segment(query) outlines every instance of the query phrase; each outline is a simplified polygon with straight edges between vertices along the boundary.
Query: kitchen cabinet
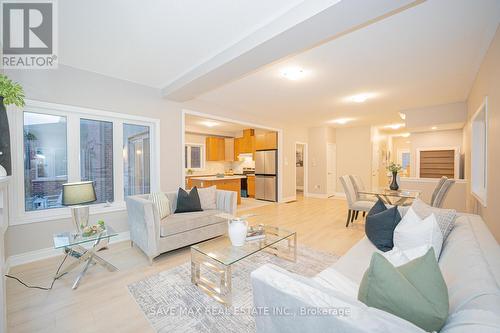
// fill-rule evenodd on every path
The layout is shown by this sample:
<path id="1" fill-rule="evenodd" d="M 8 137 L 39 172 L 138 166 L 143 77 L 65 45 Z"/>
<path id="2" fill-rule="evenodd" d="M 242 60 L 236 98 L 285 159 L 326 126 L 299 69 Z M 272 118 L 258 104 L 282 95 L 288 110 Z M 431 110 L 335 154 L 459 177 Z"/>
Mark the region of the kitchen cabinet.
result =
<path id="1" fill-rule="evenodd" d="M 225 161 L 235 161 L 235 151 L 234 147 L 235 143 L 234 144 L 235 139 L 233 138 L 226 138 L 224 139 L 225 147 Z"/>
<path id="2" fill-rule="evenodd" d="M 237 193 L 237 203 L 240 204 L 241 202 L 241 179 L 244 176 L 228 176 L 223 178 L 219 178 L 211 176 L 207 177 L 192 177 L 189 181 L 193 187 L 195 186 L 199 188 L 209 187 L 215 185 L 217 189 L 222 190 L 233 191 Z"/>
<path id="3" fill-rule="evenodd" d="M 255 196 L 255 175 L 247 175 L 247 190 L 248 196 L 254 198 Z"/>
<path id="4" fill-rule="evenodd" d="M 243 132 L 243 137 L 237 138 L 234 139 L 234 152 L 235 160 L 238 160 L 238 155 L 241 154 L 254 154 L 255 150 L 255 141 L 254 130 L 252 129 L 245 129 Z"/>
<path id="5" fill-rule="evenodd" d="M 268 150 L 277 149 L 277 132 L 268 132 L 268 133 L 256 135 L 255 138 L 255 150 Z"/>
<path id="6" fill-rule="evenodd" d="M 225 139 L 220 137 L 207 137 L 206 140 L 206 160 L 209 161 L 224 161 L 225 159 Z"/>

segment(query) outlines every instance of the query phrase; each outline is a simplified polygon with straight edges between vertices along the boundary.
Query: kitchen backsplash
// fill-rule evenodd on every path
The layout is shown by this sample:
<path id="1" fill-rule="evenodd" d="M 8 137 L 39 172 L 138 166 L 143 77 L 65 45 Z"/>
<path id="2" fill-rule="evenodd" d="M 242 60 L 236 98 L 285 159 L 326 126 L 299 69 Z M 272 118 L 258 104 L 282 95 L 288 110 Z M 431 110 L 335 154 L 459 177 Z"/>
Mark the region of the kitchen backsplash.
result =
<path id="1" fill-rule="evenodd" d="M 231 168 L 235 173 L 243 173 L 243 168 L 255 168 L 255 163 L 251 158 L 246 158 L 242 161 L 234 162 L 221 162 L 205 161 L 205 167 L 203 170 L 199 170 L 193 171 L 193 175 L 208 175 L 220 173 L 223 173 Z"/>

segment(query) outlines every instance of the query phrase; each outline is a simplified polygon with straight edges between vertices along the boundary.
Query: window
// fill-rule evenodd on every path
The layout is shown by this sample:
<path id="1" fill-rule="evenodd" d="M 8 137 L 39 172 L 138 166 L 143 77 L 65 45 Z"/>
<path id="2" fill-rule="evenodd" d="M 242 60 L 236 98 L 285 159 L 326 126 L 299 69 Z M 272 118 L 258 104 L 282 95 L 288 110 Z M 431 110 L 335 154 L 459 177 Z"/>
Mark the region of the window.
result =
<path id="1" fill-rule="evenodd" d="M 80 119 L 80 173 L 82 181 L 93 181 L 94 183 L 97 199 L 95 203 L 114 202 L 113 173 L 113 122 L 84 119 Z"/>
<path id="2" fill-rule="evenodd" d="M 190 169 L 204 169 L 205 152 L 205 146 L 202 144 L 185 144 L 185 168 Z"/>
<path id="3" fill-rule="evenodd" d="M 11 127 L 14 138 L 12 142 L 12 151 L 24 151 L 13 158 L 13 187 L 17 190 L 12 192 L 12 213 L 10 221 L 12 225 L 66 218 L 70 218 L 70 211 L 62 205 L 62 187 L 64 183 L 90 180 L 94 182 L 97 198 L 96 202 L 91 204 L 90 213 L 97 214 L 125 209 L 125 197 L 129 195 L 144 194 L 159 190 L 159 120 L 124 114 L 27 100 L 23 113 L 16 110 L 8 110 L 12 122 Z"/>
<path id="4" fill-rule="evenodd" d="M 67 125 L 65 117 L 34 113 L 29 112 L 25 112 L 23 122 L 24 164 L 24 207 L 25 211 L 29 211 L 61 207 L 62 184 L 67 182 L 67 148 L 66 141 Z"/>
<path id="5" fill-rule="evenodd" d="M 440 178 L 443 176 L 458 179 L 459 175 L 460 151 L 458 147 L 446 147 L 442 148 L 429 148 L 417 149 L 417 161 L 416 165 L 417 171 L 417 177 L 424 178 Z"/>
<path id="6" fill-rule="evenodd" d="M 472 193 L 480 202 L 484 206 L 486 206 L 487 198 L 487 139 L 488 128 L 487 113 L 487 99 L 486 99 L 473 117 L 471 123 L 471 189 Z"/>
<path id="7" fill-rule="evenodd" d="M 123 124 L 123 147 L 124 169 L 124 194 L 125 196 L 149 193 L 150 191 L 150 132 L 148 126 L 129 124 Z"/>

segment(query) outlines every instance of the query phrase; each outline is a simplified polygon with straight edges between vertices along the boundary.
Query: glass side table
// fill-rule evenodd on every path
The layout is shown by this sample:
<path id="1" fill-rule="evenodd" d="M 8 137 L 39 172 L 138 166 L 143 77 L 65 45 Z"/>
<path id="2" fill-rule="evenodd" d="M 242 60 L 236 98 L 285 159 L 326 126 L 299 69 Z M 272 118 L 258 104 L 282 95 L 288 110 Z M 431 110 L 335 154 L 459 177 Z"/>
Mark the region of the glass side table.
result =
<path id="1" fill-rule="evenodd" d="M 110 238 L 118 235 L 111 227 L 107 226 L 105 231 L 94 235 L 88 236 L 72 232 L 66 232 L 53 235 L 54 247 L 56 249 L 64 249 L 66 255 L 65 259 L 69 256 L 76 258 L 77 260 L 58 273 L 55 277 L 57 279 L 76 268 L 81 264 L 84 264 L 84 268 L 77 277 L 73 285 L 72 289 L 77 289 L 82 279 L 85 275 L 90 265 L 94 264 L 98 264 L 104 267 L 110 271 L 117 271 L 118 269 L 110 263 L 96 254 L 96 252 L 107 246 Z M 85 243 L 91 245 L 90 247 L 84 247 Z"/>

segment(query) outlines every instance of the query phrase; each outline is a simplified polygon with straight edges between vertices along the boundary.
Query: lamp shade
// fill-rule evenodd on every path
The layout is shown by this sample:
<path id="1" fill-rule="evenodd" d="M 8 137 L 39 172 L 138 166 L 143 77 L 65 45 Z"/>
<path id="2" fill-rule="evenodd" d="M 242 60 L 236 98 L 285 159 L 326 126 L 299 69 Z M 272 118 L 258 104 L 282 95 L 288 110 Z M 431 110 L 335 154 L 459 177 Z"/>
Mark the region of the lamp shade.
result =
<path id="1" fill-rule="evenodd" d="M 90 203 L 96 200 L 96 195 L 93 183 L 93 181 L 86 181 L 82 182 L 69 183 L 63 184 L 62 199 L 62 204 L 66 206 L 83 204 Z"/>

